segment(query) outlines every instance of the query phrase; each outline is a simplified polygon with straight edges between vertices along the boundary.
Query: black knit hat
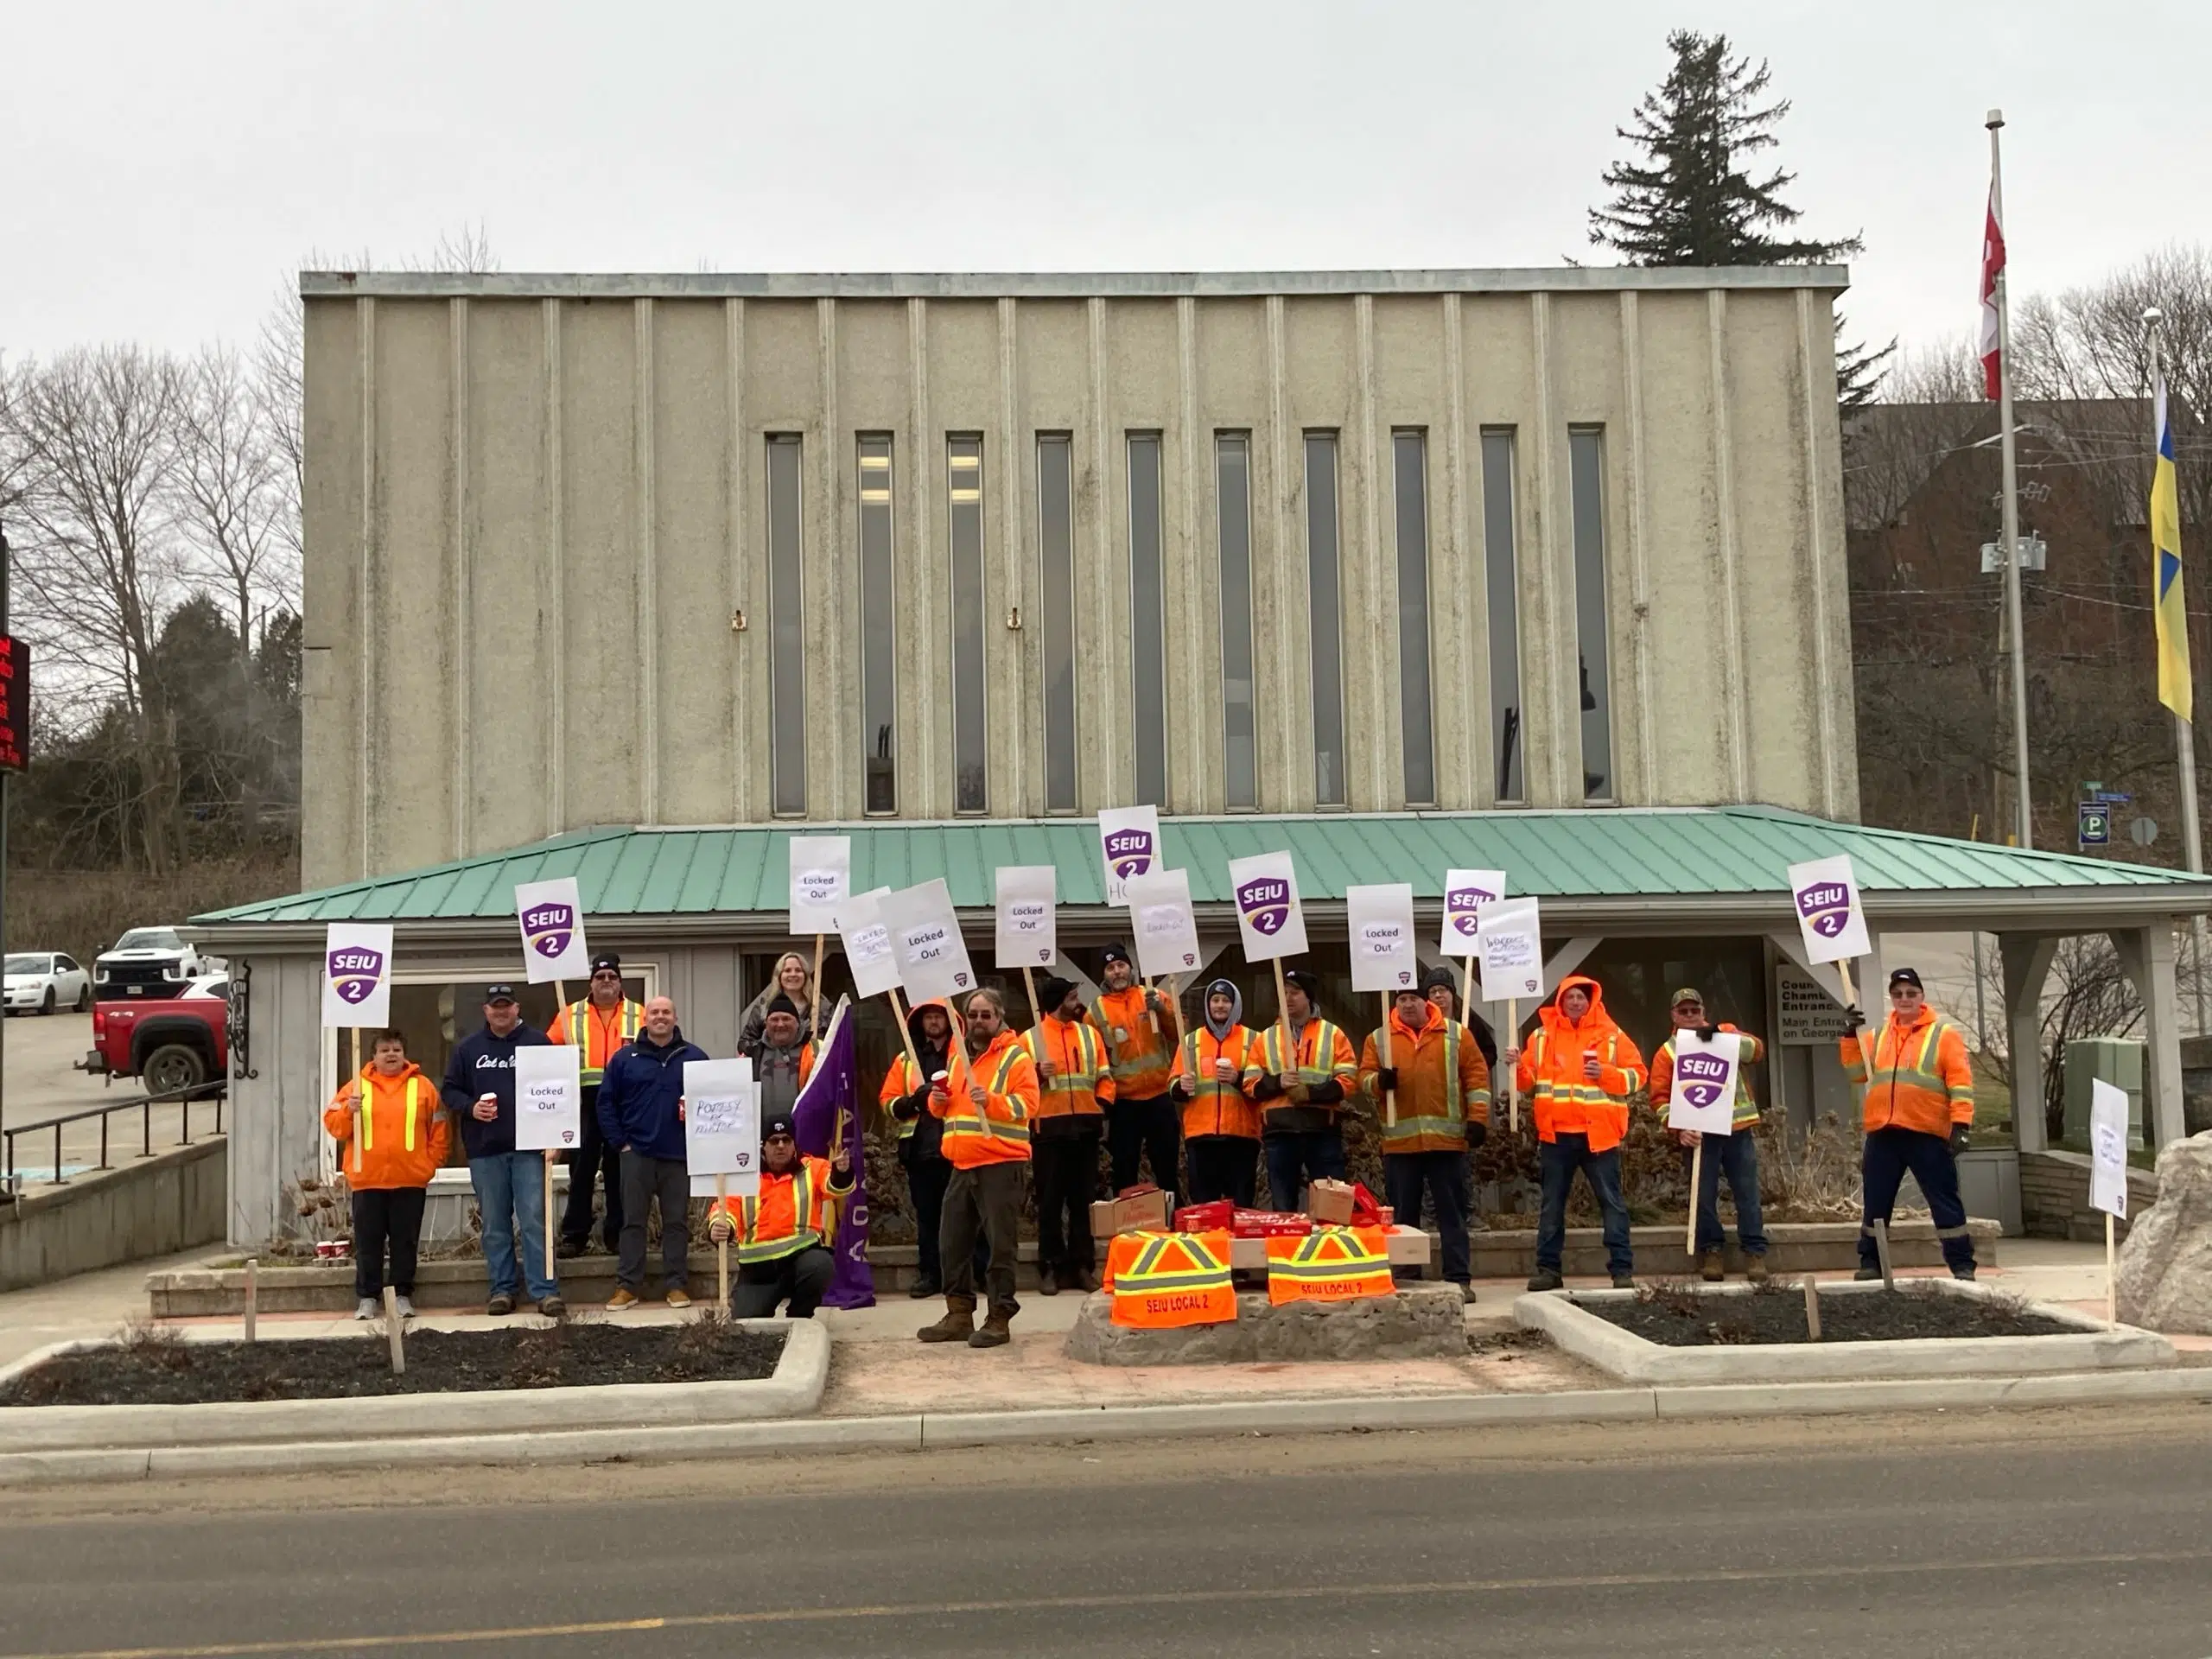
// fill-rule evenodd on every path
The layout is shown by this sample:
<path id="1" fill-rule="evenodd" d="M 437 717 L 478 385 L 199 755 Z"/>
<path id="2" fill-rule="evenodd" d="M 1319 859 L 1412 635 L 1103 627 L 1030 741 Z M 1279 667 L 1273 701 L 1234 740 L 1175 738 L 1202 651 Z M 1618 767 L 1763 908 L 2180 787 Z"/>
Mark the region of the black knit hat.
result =
<path id="1" fill-rule="evenodd" d="M 780 1135 L 795 1138 L 795 1120 L 789 1111 L 777 1111 L 766 1116 L 762 1121 L 761 1135 L 763 1142 L 769 1139 Z"/>
<path id="2" fill-rule="evenodd" d="M 1459 978 L 1449 967 L 1440 965 L 1428 970 L 1421 981 L 1421 988 L 1424 993 L 1440 988 L 1457 993 L 1460 990 Z"/>
<path id="3" fill-rule="evenodd" d="M 1127 950 L 1118 942 L 1105 946 L 1102 954 L 1102 965 L 1109 964 L 1117 961 L 1133 965 L 1132 960 Z"/>
<path id="4" fill-rule="evenodd" d="M 764 1011 L 764 1018 L 779 1013 L 786 1014 L 796 1019 L 799 1017 L 799 1011 L 797 1006 L 785 993 L 779 992 L 766 1003 Z"/>
<path id="5" fill-rule="evenodd" d="M 1286 984 L 1295 986 L 1306 994 L 1310 1001 L 1318 1001 L 1322 984 L 1319 976 L 1305 969 L 1287 969 L 1283 976 Z"/>

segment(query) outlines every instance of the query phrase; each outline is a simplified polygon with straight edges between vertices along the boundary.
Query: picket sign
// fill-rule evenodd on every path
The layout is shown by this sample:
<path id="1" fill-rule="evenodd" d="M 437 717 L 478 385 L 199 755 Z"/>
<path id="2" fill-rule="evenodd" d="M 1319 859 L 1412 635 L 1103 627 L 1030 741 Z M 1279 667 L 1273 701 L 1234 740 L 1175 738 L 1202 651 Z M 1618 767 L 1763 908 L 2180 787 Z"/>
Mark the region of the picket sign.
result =
<path id="1" fill-rule="evenodd" d="M 1195 969 L 1201 957 L 1186 869 L 1163 869 L 1130 879 L 1126 885 L 1128 904 L 1131 912 L 1133 943 L 1139 969 L 1148 980 L 1156 976 L 1175 976 Z"/>
<path id="2" fill-rule="evenodd" d="M 1049 967 L 1057 957 L 1057 869 L 1056 866 L 1000 866 L 995 872 L 995 957 L 998 967 Z"/>
<path id="3" fill-rule="evenodd" d="M 1499 899 L 1478 909 L 1478 944 L 1485 995 L 1494 998 L 1502 994 L 1507 1004 L 1508 1046 L 1520 1046 L 1518 1003 L 1521 996 L 1540 997 L 1543 989 L 1543 961 L 1540 903 L 1536 898 Z M 1510 1128 L 1519 1132 L 1517 1065 L 1510 1069 L 1508 1080 Z"/>
<path id="4" fill-rule="evenodd" d="M 1141 805 L 1101 810 L 1097 823 L 1106 902 L 1110 907 L 1127 905 L 1126 883 L 1135 877 L 1152 874 L 1162 868 L 1157 806 Z"/>
<path id="5" fill-rule="evenodd" d="M 2106 1262 L 2107 1276 L 2107 1323 L 2117 1326 L 2115 1217 L 2125 1218 L 2128 1210 L 2126 1147 L 2130 1106 L 2125 1090 L 2102 1079 L 2093 1079 L 2090 1131 L 2092 1161 L 2089 1203 L 2105 1214 Z"/>
<path id="6" fill-rule="evenodd" d="M 1394 996 L 1401 990 L 1418 988 L 1419 965 L 1414 945 L 1414 894 L 1410 882 L 1348 887 L 1345 898 L 1351 954 L 1351 972 L 1354 992 L 1375 991 L 1381 998 L 1380 1064 L 1386 1071 L 1393 1066 L 1391 1022 Z M 1394 1088 L 1385 1091 L 1385 1124 L 1393 1128 L 1397 1123 Z"/>
<path id="7" fill-rule="evenodd" d="M 581 1143 L 581 1049 L 567 1043 L 518 1047 L 515 1055 L 516 1151 L 555 1152 L 577 1147 Z M 545 1276 L 557 1281 L 553 1189 L 554 1160 L 547 1158 L 543 1168 Z"/>
<path id="8" fill-rule="evenodd" d="M 807 1037 L 811 1039 L 821 1034 L 822 979 L 827 933 L 840 930 L 838 906 L 850 891 L 851 837 L 832 836 L 792 836 L 788 842 L 789 930 L 795 938 L 811 932 L 815 938 Z"/>
<path id="9" fill-rule="evenodd" d="M 1446 876 L 1440 940 L 1440 952 L 1447 957 L 1471 957 L 1479 952 L 1478 913 L 1481 906 L 1506 896 L 1506 876 L 1503 870 L 1449 869 Z"/>
<path id="10" fill-rule="evenodd" d="M 513 891 L 529 983 L 559 982 L 569 977 L 588 976 L 589 958 L 577 881 L 574 876 L 517 884 Z"/>
<path id="11" fill-rule="evenodd" d="M 1872 954 L 1870 938 L 1852 861 L 1847 855 L 1838 855 L 1789 865 L 1787 872 L 1791 889 L 1793 911 L 1798 920 L 1808 959 L 1815 963 L 1835 963 L 1847 1005 L 1857 1006 L 1859 1000 L 1851 969 L 1852 960 Z M 1855 1034 L 1870 1083 L 1875 1070 L 1875 1049 L 1869 1046 L 1864 1025 Z"/>
<path id="12" fill-rule="evenodd" d="M 1678 1029 L 1672 1035 L 1675 1049 L 1674 1085 L 1669 1099 L 1668 1128 L 1695 1134 L 1690 1181 L 1690 1211 L 1686 1234 L 1686 1252 L 1694 1258 L 1703 1140 L 1707 1134 L 1731 1134 L 1741 1062 L 1741 1044 L 1737 1033 L 1720 1033 L 1708 1044 L 1694 1030 Z"/>

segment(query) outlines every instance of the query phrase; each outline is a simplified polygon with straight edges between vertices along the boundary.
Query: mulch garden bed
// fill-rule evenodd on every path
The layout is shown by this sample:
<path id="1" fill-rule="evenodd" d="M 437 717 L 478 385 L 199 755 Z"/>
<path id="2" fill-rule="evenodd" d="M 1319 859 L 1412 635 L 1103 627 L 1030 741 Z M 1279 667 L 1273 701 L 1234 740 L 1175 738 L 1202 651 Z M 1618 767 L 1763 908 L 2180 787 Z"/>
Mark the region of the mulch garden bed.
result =
<path id="1" fill-rule="evenodd" d="M 1682 1286 L 1644 1285 L 1635 1300 L 1574 1300 L 1574 1306 L 1650 1341 L 1669 1346 L 1790 1344 L 1809 1341 L 1802 1288 L 1794 1285 L 1732 1295 L 1707 1295 Z M 1897 1291 L 1821 1295 L 1821 1341 L 1825 1343 L 1917 1338 L 1961 1338 L 2082 1334 L 2081 1329 L 2005 1300 L 1951 1294 L 1933 1287 L 1904 1287 Z"/>
<path id="2" fill-rule="evenodd" d="M 474 1391 L 601 1384 L 758 1380 L 771 1376 L 783 1351 L 784 1337 L 705 1319 L 678 1325 L 631 1328 L 581 1323 L 485 1332 L 410 1332 L 405 1338 L 405 1374 L 393 1375 L 381 1323 L 365 1326 L 361 1340 L 306 1339 L 188 1343 L 167 1328 L 133 1332 L 117 1346 L 58 1357 L 0 1388 L 0 1406 L 178 1404 Z"/>

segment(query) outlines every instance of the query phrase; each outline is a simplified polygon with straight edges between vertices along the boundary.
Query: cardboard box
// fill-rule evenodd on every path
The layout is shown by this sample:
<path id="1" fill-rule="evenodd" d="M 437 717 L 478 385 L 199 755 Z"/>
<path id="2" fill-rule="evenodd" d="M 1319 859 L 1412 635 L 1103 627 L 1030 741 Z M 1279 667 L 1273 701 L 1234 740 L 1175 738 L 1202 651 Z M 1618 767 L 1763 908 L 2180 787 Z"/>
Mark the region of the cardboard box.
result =
<path id="1" fill-rule="evenodd" d="M 1090 1224 L 1093 1238 L 1109 1238 L 1121 1232 L 1137 1230 L 1166 1231 L 1169 1219 L 1169 1197 L 1164 1191 L 1157 1191 L 1121 1198 L 1095 1201 L 1090 1207 Z"/>
<path id="2" fill-rule="evenodd" d="M 1351 1223 L 1354 1207 L 1354 1188 L 1347 1183 L 1324 1179 L 1309 1183 L 1307 1212 L 1316 1222 L 1326 1224 L 1348 1225 Z"/>

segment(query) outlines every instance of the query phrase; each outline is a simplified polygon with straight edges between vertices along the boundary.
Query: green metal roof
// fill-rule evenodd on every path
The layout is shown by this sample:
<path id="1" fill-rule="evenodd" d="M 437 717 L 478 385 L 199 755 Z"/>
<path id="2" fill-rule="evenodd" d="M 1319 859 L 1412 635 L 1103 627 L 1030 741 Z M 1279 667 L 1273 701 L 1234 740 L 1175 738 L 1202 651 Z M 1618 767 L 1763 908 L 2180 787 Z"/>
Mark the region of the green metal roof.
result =
<path id="1" fill-rule="evenodd" d="M 2181 912 L 2212 908 L 2212 882 L 2175 871 L 2050 852 L 2023 850 L 1829 821 L 1766 806 L 1686 809 L 1517 810 L 1484 812 L 1173 818 L 1161 822 L 1166 864 L 1188 869 L 1194 904 L 1228 904 L 1230 859 L 1288 849 L 1307 902 L 1340 901 L 1351 884 L 1409 880 L 1418 899 L 1439 902 L 1447 868 L 1503 868 L 1514 893 L 1565 901 L 1629 901 L 1654 913 L 1696 918 L 1709 899 L 1786 896 L 1789 863 L 1848 853 L 1870 906 L 1971 893 L 1999 906 L 2067 896 L 2074 909 Z M 995 904 L 994 870 L 1002 864 L 1054 864 L 1062 906 L 1103 906 L 1104 895 L 1094 819 L 867 823 L 702 829 L 614 829 L 575 832 L 526 847 L 220 911 L 194 918 L 195 925 L 244 928 L 346 920 L 512 921 L 516 883 L 573 874 L 592 918 L 706 917 L 787 912 L 787 843 L 793 834 L 849 833 L 855 887 L 902 887 L 942 874 L 958 907 L 988 910 Z"/>

